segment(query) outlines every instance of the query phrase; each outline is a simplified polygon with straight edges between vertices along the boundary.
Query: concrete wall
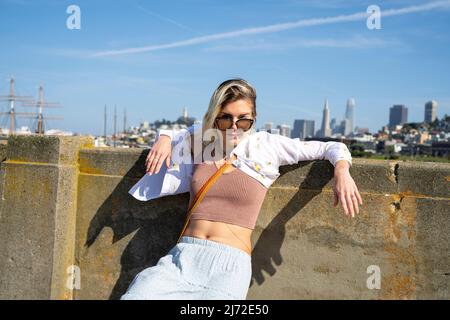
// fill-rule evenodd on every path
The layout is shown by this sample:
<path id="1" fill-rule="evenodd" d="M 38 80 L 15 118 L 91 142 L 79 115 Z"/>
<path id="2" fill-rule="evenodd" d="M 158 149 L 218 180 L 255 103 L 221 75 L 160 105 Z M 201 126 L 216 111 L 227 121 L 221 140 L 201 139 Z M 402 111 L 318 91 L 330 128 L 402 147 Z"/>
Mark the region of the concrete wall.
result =
<path id="1" fill-rule="evenodd" d="M 281 175 L 267 193 L 253 236 L 253 278 L 247 299 L 449 299 L 450 275 L 450 164 L 355 159 L 351 172 L 365 202 L 355 220 L 347 218 L 340 207 L 333 207 L 333 167 L 328 161 L 310 161 L 280 168 Z M 165 197 L 146 202 L 137 201 L 126 192 L 144 173 L 146 150 L 134 149 L 93 148 L 91 140 L 85 137 L 36 137 L 12 136 L 6 146 L 0 145 L 1 164 L 0 179 L 0 299 L 118 299 L 138 272 L 153 265 L 174 246 L 183 224 L 189 199 L 189 194 Z M 381 289 L 367 289 L 367 267 L 377 265 L 381 273 Z M 71 275 L 80 271 L 80 283 L 71 286 Z"/>

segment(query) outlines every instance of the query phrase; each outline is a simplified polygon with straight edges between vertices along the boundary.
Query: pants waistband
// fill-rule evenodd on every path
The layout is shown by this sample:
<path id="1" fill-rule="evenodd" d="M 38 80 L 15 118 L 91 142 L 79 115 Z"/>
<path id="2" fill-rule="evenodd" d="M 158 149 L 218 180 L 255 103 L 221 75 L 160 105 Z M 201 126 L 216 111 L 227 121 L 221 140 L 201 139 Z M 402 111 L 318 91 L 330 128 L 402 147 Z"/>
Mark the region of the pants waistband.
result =
<path id="1" fill-rule="evenodd" d="M 252 257 L 248 253 L 241 249 L 230 245 L 207 239 L 203 239 L 190 236 L 182 236 L 180 239 L 179 243 L 185 243 L 198 244 L 204 246 L 211 247 L 236 254 L 241 255 L 247 258 L 251 258 Z"/>

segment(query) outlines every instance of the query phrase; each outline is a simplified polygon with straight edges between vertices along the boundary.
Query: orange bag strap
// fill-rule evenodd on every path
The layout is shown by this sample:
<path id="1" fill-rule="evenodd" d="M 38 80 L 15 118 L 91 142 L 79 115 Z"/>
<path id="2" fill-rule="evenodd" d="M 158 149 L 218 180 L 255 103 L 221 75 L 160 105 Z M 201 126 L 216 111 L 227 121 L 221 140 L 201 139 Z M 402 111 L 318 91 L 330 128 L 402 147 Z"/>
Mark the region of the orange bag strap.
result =
<path id="1" fill-rule="evenodd" d="M 221 166 L 207 181 L 201 188 L 197 193 L 191 206 L 188 211 L 188 215 L 184 226 L 177 241 L 177 243 L 179 242 L 189 222 L 189 220 L 193 210 L 197 207 L 205 195 L 207 191 L 216 181 L 226 168 L 227 168 L 232 165 L 231 164 L 230 162 L 227 162 Z"/>

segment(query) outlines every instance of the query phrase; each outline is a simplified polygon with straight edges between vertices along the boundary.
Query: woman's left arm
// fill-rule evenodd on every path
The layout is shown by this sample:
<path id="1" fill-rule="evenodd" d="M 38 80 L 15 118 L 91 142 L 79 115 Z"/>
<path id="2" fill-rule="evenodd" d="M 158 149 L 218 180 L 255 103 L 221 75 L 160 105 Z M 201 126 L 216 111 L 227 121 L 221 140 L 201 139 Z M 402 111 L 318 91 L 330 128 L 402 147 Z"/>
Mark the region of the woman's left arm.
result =
<path id="1" fill-rule="evenodd" d="M 346 215 L 350 216 L 353 218 L 355 214 L 359 214 L 359 209 L 358 202 L 360 206 L 363 204 L 361 196 L 355 183 L 349 172 L 350 164 L 345 160 L 337 160 L 334 171 L 334 182 L 333 186 L 334 196 L 334 206 L 337 206 L 340 201 Z"/>
<path id="2" fill-rule="evenodd" d="M 278 165 L 295 164 L 301 161 L 325 159 L 329 161 L 334 167 L 334 184 L 333 188 L 334 194 L 334 206 L 336 206 L 340 201 L 346 215 L 353 217 L 359 212 L 358 203 L 362 206 L 362 199 L 358 191 L 356 184 L 350 174 L 349 169 L 352 165 L 352 157 L 345 143 L 332 141 L 325 142 L 313 140 L 309 141 L 300 141 L 299 138 L 290 138 L 276 134 L 266 133 L 265 136 L 269 150 L 274 153 L 274 157 L 278 160 Z"/>

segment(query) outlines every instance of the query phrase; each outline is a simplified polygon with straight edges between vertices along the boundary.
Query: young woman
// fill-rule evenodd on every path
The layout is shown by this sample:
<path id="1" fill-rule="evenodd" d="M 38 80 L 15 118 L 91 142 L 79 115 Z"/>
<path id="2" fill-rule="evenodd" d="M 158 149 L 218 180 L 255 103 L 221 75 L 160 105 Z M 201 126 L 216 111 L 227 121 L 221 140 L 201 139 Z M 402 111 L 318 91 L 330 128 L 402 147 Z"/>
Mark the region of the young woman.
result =
<path id="1" fill-rule="evenodd" d="M 302 141 L 263 131 L 256 132 L 253 125 L 256 120 L 256 90 L 244 79 L 231 79 L 220 84 L 213 94 L 202 124 L 202 134 L 209 129 L 219 130 L 224 148 L 215 148 L 211 154 L 212 158 L 205 156 L 205 150 L 211 141 L 202 137 L 202 149 L 195 151 L 195 140 L 190 140 L 193 163 L 192 174 L 180 175 L 187 183 L 190 193 L 190 205 L 202 185 L 226 162 L 232 164 L 216 181 L 206 193 L 199 205 L 192 212 L 189 222 L 177 244 L 152 267 L 145 269 L 135 276 L 127 291 L 120 299 L 246 299 L 251 279 L 251 235 L 268 188 L 280 175 L 278 169 L 280 165 L 293 164 L 304 160 L 327 159 L 334 165 L 334 207 L 340 202 L 346 214 L 353 217 L 359 212 L 358 203 L 362 205 L 362 200 L 354 181 L 350 175 L 349 169 L 352 164 L 352 158 L 345 144 L 338 142 Z M 158 174 L 164 162 L 168 168 L 171 162 L 174 133 L 170 130 L 160 130 L 158 138 L 148 155 L 146 162 L 148 175 Z M 190 138 L 194 137 L 194 128 L 189 128 Z M 202 160 L 198 161 L 199 153 Z M 170 186 L 166 189 L 175 190 Z"/>

